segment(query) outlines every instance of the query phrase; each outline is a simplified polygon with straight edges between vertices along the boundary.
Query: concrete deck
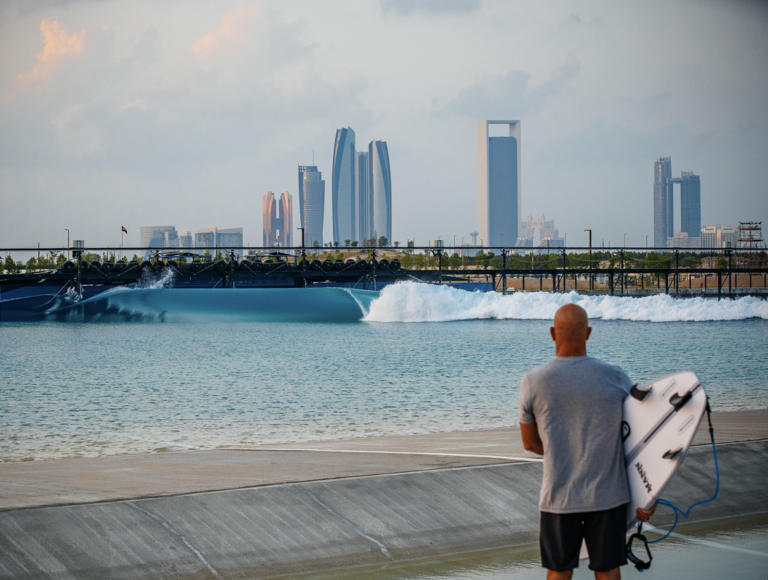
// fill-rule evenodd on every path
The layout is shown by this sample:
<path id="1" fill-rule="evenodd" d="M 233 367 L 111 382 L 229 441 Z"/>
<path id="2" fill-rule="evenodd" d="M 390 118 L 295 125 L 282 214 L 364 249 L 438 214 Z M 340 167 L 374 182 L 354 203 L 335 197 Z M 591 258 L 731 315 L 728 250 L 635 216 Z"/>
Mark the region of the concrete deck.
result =
<path id="1" fill-rule="evenodd" d="M 399 451 L 405 453 L 446 453 L 442 455 L 331 453 L 325 451 L 225 450 L 55 461 L 0 464 L 0 578 L 208 578 L 252 578 L 294 574 L 527 544 L 537 541 L 541 464 L 500 459 L 460 457 L 454 455 L 516 456 L 516 429 L 320 443 L 312 447 L 343 450 L 358 446 L 374 451 Z M 717 501 L 697 507 L 691 518 L 699 521 L 768 512 L 768 440 L 717 445 L 722 484 Z M 714 467 L 710 445 L 694 447 L 664 496 L 682 507 L 711 495 L 714 487 Z M 715 415 L 717 441 L 760 437 L 767 428 L 768 411 Z M 653 523 L 660 526 L 671 521 L 671 515 L 660 510 Z"/>
<path id="2" fill-rule="evenodd" d="M 0 463 L 0 510 L 162 496 L 290 483 L 424 471 L 512 462 L 514 457 L 535 458 L 533 454 L 525 452 L 520 441 L 519 428 L 511 428 L 405 436 L 396 436 L 261 447 L 252 449 L 191 451 L 28 462 Z M 712 413 L 717 442 L 726 442 L 768 439 L 768 409 L 764 410 Z M 705 444 L 710 440 L 704 419 L 693 444 Z M 371 453 L 327 453 L 334 450 L 375 452 Z"/>

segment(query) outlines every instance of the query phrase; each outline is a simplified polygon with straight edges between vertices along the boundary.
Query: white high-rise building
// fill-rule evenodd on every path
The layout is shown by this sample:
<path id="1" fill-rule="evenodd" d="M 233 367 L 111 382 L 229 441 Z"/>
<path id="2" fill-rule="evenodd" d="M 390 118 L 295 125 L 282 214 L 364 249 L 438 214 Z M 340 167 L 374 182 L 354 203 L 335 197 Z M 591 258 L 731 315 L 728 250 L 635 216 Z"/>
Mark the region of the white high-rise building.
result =
<path id="1" fill-rule="evenodd" d="M 517 241 L 521 214 L 521 140 L 520 120 L 488 120 L 478 122 L 478 183 L 479 233 L 482 245 L 493 247 L 500 246 L 513 246 Z M 508 125 L 509 136 L 489 137 L 489 125 Z"/>

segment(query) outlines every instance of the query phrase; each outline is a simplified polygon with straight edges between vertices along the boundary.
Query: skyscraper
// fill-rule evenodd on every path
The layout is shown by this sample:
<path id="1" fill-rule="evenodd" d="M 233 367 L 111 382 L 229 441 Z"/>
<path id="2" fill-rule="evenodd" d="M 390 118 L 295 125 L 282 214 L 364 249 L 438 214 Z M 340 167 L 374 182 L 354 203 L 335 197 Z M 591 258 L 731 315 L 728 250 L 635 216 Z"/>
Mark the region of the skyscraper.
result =
<path id="1" fill-rule="evenodd" d="M 373 205 L 371 197 L 370 178 L 369 156 L 368 152 L 356 152 L 356 166 L 357 170 L 356 179 L 356 197 L 358 209 L 358 235 L 355 239 L 360 242 L 373 236 Z"/>
<path id="2" fill-rule="evenodd" d="M 478 122 L 478 189 L 479 211 L 479 232 L 481 243 L 487 246 L 513 246 L 517 240 L 521 211 L 521 179 L 520 120 L 488 120 Z M 509 136 L 489 137 L 489 125 L 507 125 L 509 129 Z"/>
<path id="3" fill-rule="evenodd" d="M 654 162 L 654 247 L 667 247 L 667 242 L 675 237 L 674 218 L 674 184 L 681 184 L 681 226 L 680 231 L 687 233 L 690 238 L 700 238 L 701 225 L 700 177 L 690 172 L 682 172 L 682 178 L 672 178 L 671 157 L 663 157 Z"/>
<path id="4" fill-rule="evenodd" d="M 373 229 L 371 233 L 371 238 L 379 238 L 385 235 L 388 244 L 392 242 L 392 221 L 391 176 L 387 142 L 373 140 L 369 145 L 369 178 L 370 198 L 372 202 L 372 221 Z"/>
<path id="5" fill-rule="evenodd" d="M 293 230 L 292 209 L 292 196 L 286 191 L 281 194 L 279 204 L 276 201 L 273 192 L 269 191 L 263 196 L 263 247 L 272 247 L 279 245 L 284 248 L 292 247 L 292 234 Z M 279 206 L 279 216 L 277 214 Z"/>
<path id="6" fill-rule="evenodd" d="M 665 247 L 667 239 L 674 236 L 674 216 L 672 170 L 671 169 L 671 157 L 660 157 L 654 164 L 654 247 L 660 248 Z"/>
<path id="7" fill-rule="evenodd" d="M 337 129 L 334 151 L 332 179 L 333 241 L 342 244 L 347 240 L 358 240 L 358 222 L 356 178 L 356 169 L 357 157 L 355 149 L 355 132 L 350 128 Z"/>
<path id="8" fill-rule="evenodd" d="M 701 229 L 701 213 L 700 190 L 700 177 L 690 172 L 682 172 L 681 185 L 681 231 L 687 233 L 689 237 L 699 237 Z"/>
<path id="9" fill-rule="evenodd" d="M 323 247 L 323 231 L 325 182 L 322 178 L 322 174 L 318 171 L 316 166 L 299 166 L 300 204 L 300 214 L 301 222 L 304 232 L 305 244 L 310 247 Z"/>

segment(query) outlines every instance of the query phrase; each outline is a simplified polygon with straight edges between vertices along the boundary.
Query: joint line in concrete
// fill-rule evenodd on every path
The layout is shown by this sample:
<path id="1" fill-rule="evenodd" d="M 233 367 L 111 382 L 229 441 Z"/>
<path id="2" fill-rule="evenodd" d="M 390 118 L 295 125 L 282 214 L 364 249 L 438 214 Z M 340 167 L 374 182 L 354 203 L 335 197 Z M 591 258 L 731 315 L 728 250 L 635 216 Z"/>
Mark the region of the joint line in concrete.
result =
<path id="1" fill-rule="evenodd" d="M 162 526 L 172 533 L 181 538 L 181 539 L 188 548 L 195 553 L 202 563 L 215 575 L 217 575 L 217 571 L 212 567 L 198 550 L 192 546 L 190 542 L 186 538 L 186 537 L 171 527 L 163 520 L 158 516 L 138 506 L 131 502 L 125 502 L 130 506 L 148 515 L 157 521 L 161 523 Z"/>
<path id="2" fill-rule="evenodd" d="M 693 537 L 672 532 L 670 536 L 694 543 L 706 546 L 759 556 L 768 558 L 768 553 L 730 546 L 722 544 L 699 539 Z M 646 523 L 644 526 L 649 530 L 663 535 L 665 532 Z"/>
<path id="3" fill-rule="evenodd" d="M 392 559 L 385 545 L 374 538 L 366 534 L 360 530 L 351 522 L 331 509 L 331 508 L 322 502 L 313 494 L 307 490 L 302 488 L 298 488 L 303 492 L 311 497 L 316 502 L 331 514 L 335 516 L 350 527 L 353 531 L 362 537 L 372 542 L 378 546 L 382 552 L 388 559 Z"/>
<path id="4" fill-rule="evenodd" d="M 333 449 L 311 448 L 272 448 L 266 450 L 273 451 L 292 451 L 311 452 L 334 453 L 371 454 L 405 455 L 422 456 L 453 457 L 491 459 L 525 462 L 543 463 L 543 459 L 523 457 L 465 454 L 446 453 L 424 452 L 389 451 L 381 450 L 355 450 Z"/>

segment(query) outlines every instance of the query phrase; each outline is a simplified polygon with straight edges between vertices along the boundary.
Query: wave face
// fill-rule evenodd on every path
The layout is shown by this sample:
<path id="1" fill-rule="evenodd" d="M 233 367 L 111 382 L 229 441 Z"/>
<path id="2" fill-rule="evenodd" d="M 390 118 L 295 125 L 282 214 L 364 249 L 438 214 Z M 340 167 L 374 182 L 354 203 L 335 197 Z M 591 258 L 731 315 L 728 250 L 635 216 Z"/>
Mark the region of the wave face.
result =
<path id="1" fill-rule="evenodd" d="M 657 295 L 645 297 L 587 296 L 579 295 L 574 292 L 563 294 L 538 292 L 508 294 L 469 292 L 448 287 L 408 282 L 384 287 L 377 299 L 373 300 L 363 320 L 371 322 L 438 322 L 479 319 L 552 319 L 557 309 L 566 303 L 576 303 L 586 309 L 590 317 L 611 320 L 649 321 L 654 322 L 742 320 L 752 318 L 768 319 L 768 301 L 750 297 L 721 300 L 698 298 L 676 299 L 667 295 Z"/>
<path id="2" fill-rule="evenodd" d="M 64 298 L 44 313 L 44 320 L 78 322 L 168 322 L 191 323 L 211 321 L 288 322 L 360 322 L 369 304 L 378 294 L 370 291 L 330 288 L 313 289 L 309 291 L 301 289 L 175 289 L 160 283 L 142 287 L 112 289 L 80 301 Z"/>

